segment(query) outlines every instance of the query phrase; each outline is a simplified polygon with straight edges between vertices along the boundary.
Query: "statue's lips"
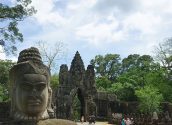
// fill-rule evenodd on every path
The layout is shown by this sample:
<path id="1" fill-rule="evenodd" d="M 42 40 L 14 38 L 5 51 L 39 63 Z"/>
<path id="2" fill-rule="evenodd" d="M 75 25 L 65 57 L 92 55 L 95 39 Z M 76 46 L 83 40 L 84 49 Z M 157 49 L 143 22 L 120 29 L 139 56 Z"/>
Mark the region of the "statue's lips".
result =
<path id="1" fill-rule="evenodd" d="M 31 106 L 36 106 L 41 104 L 41 101 L 39 100 L 28 100 L 28 105 Z"/>

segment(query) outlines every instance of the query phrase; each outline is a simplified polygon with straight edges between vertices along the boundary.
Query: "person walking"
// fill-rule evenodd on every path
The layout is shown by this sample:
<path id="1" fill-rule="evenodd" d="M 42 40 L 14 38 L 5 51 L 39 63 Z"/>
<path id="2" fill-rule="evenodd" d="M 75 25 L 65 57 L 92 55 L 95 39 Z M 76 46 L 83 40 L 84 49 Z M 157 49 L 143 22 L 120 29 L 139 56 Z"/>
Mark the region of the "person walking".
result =
<path id="1" fill-rule="evenodd" d="M 125 119 L 123 118 L 121 122 L 121 125 L 126 125 Z"/>
<path id="2" fill-rule="evenodd" d="M 83 125 L 84 120 L 84 116 L 82 116 L 81 118 L 81 122 Z"/>

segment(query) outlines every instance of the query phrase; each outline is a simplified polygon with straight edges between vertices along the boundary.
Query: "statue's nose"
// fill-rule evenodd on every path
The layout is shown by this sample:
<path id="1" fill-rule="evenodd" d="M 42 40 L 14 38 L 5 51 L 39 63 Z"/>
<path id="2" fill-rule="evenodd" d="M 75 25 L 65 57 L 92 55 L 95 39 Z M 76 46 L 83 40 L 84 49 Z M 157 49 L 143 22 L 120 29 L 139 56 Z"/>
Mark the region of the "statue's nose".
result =
<path id="1" fill-rule="evenodd" d="M 36 95 L 37 90 L 36 89 L 34 86 L 32 90 L 32 95 Z"/>

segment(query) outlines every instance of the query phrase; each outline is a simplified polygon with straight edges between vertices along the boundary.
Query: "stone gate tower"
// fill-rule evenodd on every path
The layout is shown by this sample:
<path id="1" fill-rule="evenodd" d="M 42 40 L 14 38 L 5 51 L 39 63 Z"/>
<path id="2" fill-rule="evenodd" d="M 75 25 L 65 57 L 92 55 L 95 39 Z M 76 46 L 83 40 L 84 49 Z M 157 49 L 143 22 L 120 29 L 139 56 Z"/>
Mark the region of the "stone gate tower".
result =
<path id="1" fill-rule="evenodd" d="M 72 106 L 74 102 L 73 101 L 75 96 L 77 96 L 79 100 L 81 105 L 80 114 L 86 118 L 88 118 L 89 115 L 96 115 L 96 108 L 95 97 L 97 96 L 97 92 L 95 86 L 95 75 L 94 68 L 92 65 L 88 65 L 87 69 L 85 71 L 84 64 L 78 51 L 77 51 L 75 55 L 73 60 L 72 60 L 70 69 L 68 71 L 68 66 L 64 64 L 60 66 L 59 81 L 60 84 L 58 88 L 56 96 L 57 96 L 56 101 L 56 107 L 57 111 L 56 112 L 57 118 L 73 119 L 72 118 L 73 114 L 73 110 L 74 110 Z"/>

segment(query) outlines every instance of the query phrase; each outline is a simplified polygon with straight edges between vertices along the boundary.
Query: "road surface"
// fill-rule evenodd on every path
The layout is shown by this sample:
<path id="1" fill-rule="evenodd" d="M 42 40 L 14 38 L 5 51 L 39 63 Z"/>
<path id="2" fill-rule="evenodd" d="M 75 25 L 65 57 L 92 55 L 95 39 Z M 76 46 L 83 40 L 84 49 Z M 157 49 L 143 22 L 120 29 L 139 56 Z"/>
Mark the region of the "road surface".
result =
<path id="1" fill-rule="evenodd" d="M 112 125 L 107 123 L 109 122 L 97 122 L 94 124 L 95 123 L 89 124 L 88 122 L 80 123 L 82 122 L 77 122 L 77 125 Z"/>

